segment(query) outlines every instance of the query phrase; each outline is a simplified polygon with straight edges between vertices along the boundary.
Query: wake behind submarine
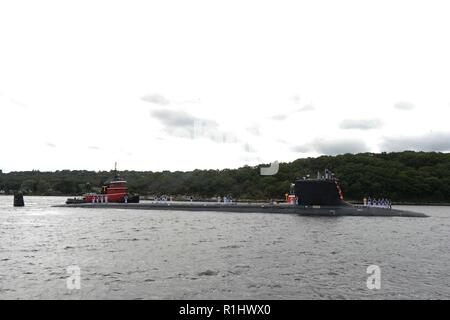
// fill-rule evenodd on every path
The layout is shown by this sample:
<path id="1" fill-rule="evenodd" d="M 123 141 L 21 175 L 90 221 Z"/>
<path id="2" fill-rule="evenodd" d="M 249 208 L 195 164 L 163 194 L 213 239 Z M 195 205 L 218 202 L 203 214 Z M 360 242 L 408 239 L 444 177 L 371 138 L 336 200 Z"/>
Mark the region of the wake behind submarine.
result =
<path id="1" fill-rule="evenodd" d="M 395 217 L 429 217 L 422 213 L 396 209 L 393 209 L 389 206 L 354 205 L 344 201 L 343 194 L 338 179 L 329 170 L 325 170 L 325 176 L 319 176 L 315 179 L 310 179 L 309 176 L 298 179 L 291 185 L 291 189 L 289 193 L 286 197 L 286 203 L 268 203 L 264 204 L 258 203 L 230 202 L 184 202 L 174 201 L 152 202 L 145 202 L 133 201 L 134 203 L 127 201 L 121 203 L 105 201 L 105 197 L 100 201 L 88 200 L 90 201 L 75 201 L 69 198 L 65 205 L 61 205 L 56 207 L 89 208 L 99 208 L 157 210 L 186 211 L 204 211 L 250 213 L 294 214 L 308 216 L 372 216 Z M 126 181 L 121 180 L 121 192 L 125 194 L 127 193 Z"/>

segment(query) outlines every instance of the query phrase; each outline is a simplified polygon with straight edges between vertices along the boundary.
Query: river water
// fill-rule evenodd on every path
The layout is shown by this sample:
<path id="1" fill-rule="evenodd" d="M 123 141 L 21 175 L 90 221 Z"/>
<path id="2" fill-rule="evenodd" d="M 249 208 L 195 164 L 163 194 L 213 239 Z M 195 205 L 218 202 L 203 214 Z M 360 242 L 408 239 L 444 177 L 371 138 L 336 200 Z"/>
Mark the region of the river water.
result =
<path id="1" fill-rule="evenodd" d="M 304 217 L 295 215 L 279 214 L 155 211 L 114 209 L 55 208 L 51 205 L 64 203 L 65 197 L 25 197 L 26 207 L 14 209 L 12 196 L 0 196 L 0 299 L 450 299 L 450 207 L 430 206 L 402 206 L 401 208 L 428 214 L 430 218 L 364 217 Z M 366 282 L 368 277 L 367 268 L 371 265 L 379 266 L 381 289 L 368 289 Z"/>

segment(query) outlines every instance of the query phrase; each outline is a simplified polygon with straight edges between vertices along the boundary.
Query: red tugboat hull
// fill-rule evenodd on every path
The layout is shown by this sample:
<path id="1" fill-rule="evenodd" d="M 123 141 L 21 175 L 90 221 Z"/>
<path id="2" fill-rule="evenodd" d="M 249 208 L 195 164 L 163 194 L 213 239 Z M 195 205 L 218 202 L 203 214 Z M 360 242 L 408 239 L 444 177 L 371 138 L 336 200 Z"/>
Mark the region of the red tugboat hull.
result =
<path id="1" fill-rule="evenodd" d="M 107 182 L 105 184 L 102 188 L 102 192 L 98 194 L 96 193 L 90 193 L 85 195 L 81 198 L 77 198 L 67 199 L 66 204 L 91 203 L 139 203 L 140 198 L 139 195 L 133 194 L 128 194 L 127 182 L 119 177 L 115 169 L 115 177 Z"/>

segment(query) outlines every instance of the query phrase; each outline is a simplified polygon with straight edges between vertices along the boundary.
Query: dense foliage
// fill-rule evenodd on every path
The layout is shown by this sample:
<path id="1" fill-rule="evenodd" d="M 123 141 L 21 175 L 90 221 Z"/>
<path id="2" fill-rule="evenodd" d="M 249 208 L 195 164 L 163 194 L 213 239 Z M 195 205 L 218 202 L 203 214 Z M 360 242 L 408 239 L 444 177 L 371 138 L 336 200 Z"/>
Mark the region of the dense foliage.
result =
<path id="1" fill-rule="evenodd" d="M 121 177 L 128 180 L 130 191 L 145 195 L 192 195 L 198 198 L 206 198 L 222 195 L 230 195 L 236 199 L 282 199 L 290 184 L 297 178 L 309 174 L 313 177 L 327 168 L 333 171 L 339 179 L 346 199 L 359 200 L 365 196 L 386 197 L 396 201 L 427 202 L 450 202 L 450 154 L 446 153 L 405 151 L 397 153 L 384 153 L 378 154 L 366 153 L 299 159 L 289 163 L 280 163 L 279 172 L 273 176 L 260 176 L 260 166 L 252 167 L 247 166 L 237 169 L 211 170 L 196 170 L 188 172 L 148 172 L 126 171 L 120 172 Z M 11 193 L 20 189 L 28 194 L 43 195 L 76 195 L 99 188 L 106 180 L 112 176 L 112 172 L 74 171 L 63 170 L 54 172 L 41 172 L 37 171 L 0 173 L 0 193 Z"/>

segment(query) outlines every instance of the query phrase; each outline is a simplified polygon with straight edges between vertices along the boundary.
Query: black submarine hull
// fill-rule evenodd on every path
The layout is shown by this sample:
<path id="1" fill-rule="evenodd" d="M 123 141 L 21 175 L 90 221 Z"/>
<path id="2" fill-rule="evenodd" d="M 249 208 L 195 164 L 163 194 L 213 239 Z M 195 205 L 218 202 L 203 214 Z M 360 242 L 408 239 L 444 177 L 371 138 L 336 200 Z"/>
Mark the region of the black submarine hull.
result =
<path id="1" fill-rule="evenodd" d="M 349 204 L 336 206 L 306 206 L 286 204 L 267 204 L 245 203 L 233 203 L 229 204 L 219 203 L 197 203 L 169 202 L 147 203 L 86 203 L 61 205 L 55 207 L 78 208 L 119 209 L 162 210 L 179 211 L 202 211 L 225 212 L 248 213 L 294 214 L 308 216 L 372 216 L 395 217 L 429 217 L 422 213 L 403 210 L 385 208 L 354 206 Z"/>

